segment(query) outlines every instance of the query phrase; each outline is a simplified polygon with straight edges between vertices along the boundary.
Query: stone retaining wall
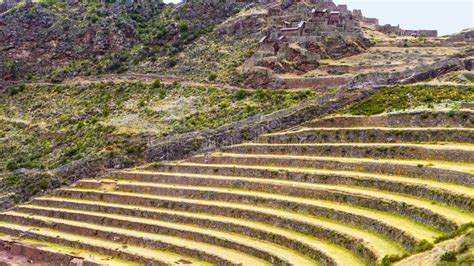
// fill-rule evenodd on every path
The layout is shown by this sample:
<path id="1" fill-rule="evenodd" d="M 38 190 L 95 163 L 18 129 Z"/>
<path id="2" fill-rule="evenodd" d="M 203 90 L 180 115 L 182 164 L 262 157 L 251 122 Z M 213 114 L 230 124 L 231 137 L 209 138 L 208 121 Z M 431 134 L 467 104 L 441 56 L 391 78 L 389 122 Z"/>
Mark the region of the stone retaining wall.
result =
<path id="1" fill-rule="evenodd" d="M 98 238 L 114 242 L 115 242 L 118 237 L 122 242 L 154 249 L 159 250 L 165 250 L 199 259 L 220 265 L 232 265 L 231 262 L 219 257 L 196 250 L 179 246 L 175 246 L 170 244 L 136 236 L 119 234 L 115 232 L 111 232 L 87 228 L 79 226 L 71 225 L 64 223 L 54 223 L 54 224 L 31 217 L 21 217 L 11 216 L 4 214 L 0 214 L 1 220 L 28 226 L 35 226 L 63 231 L 86 236 Z M 58 243 L 55 240 L 46 242 Z M 92 250 L 96 252 L 104 253 L 101 251 Z M 144 254 L 137 254 L 137 257 Z M 150 265 L 149 262 L 144 264 Z"/>
<path id="2" fill-rule="evenodd" d="M 322 261 L 326 265 L 334 265 L 334 261 L 330 257 L 311 247 L 292 239 L 287 238 L 281 235 L 273 234 L 253 228 L 237 224 L 213 220 L 203 219 L 195 217 L 188 217 L 175 214 L 133 208 L 125 208 L 105 206 L 88 204 L 89 205 L 82 205 L 77 203 L 54 201 L 40 200 L 33 203 L 47 207 L 51 206 L 97 212 L 112 213 L 123 215 L 168 221 L 167 222 L 193 224 L 202 227 L 213 228 L 213 229 L 232 232 L 263 240 L 270 241 L 297 251 L 310 257 L 318 261 Z M 244 215 L 235 217 L 239 219 L 254 220 L 277 226 L 284 225 L 283 228 L 295 230 L 291 220 L 287 220 L 274 216 L 270 219 L 263 218 L 261 213 L 257 213 L 250 218 L 249 215 Z M 204 211 L 200 211 L 202 214 Z"/>
<path id="3" fill-rule="evenodd" d="M 283 155 L 318 156 L 345 157 L 352 158 L 377 158 L 382 159 L 437 160 L 457 162 L 474 163 L 474 158 L 471 151 L 465 150 L 427 148 L 419 146 L 403 146 L 403 144 L 390 146 L 382 144 L 375 146 L 367 146 L 354 144 L 346 145 L 333 145 L 329 144 L 313 145 L 267 145 L 263 144 L 261 145 L 248 145 L 224 147 L 221 151 L 224 152 L 244 154 L 260 154 Z"/>
<path id="4" fill-rule="evenodd" d="M 152 266 L 169 266 L 162 262 L 149 259 L 144 259 L 143 257 L 133 254 L 124 252 L 119 250 L 115 250 L 110 248 L 102 247 L 95 246 L 89 243 L 85 243 L 76 241 L 71 241 L 66 239 L 42 235 L 31 230 L 28 234 L 28 238 L 33 239 L 40 241 L 47 242 L 70 247 L 78 249 L 88 250 L 117 258 L 135 262 L 145 265 Z M 24 237 L 24 231 L 4 227 L 0 227 L 0 232 L 6 234 L 18 237 Z"/>
<path id="5" fill-rule="evenodd" d="M 0 240 L 0 265 L 4 266 L 15 265 L 19 265 L 29 263 L 36 265 L 45 265 L 53 261 L 59 265 L 82 266 L 99 266 L 99 264 L 90 261 L 81 257 L 45 250 L 38 245 L 30 245 L 14 241 Z"/>
<path id="6" fill-rule="evenodd" d="M 193 157 L 188 160 L 190 162 L 215 164 L 230 165 L 239 165 L 282 166 L 304 168 L 324 169 L 333 170 L 352 171 L 410 177 L 428 179 L 444 182 L 453 183 L 466 186 L 474 186 L 474 174 L 466 172 L 432 167 L 428 165 L 407 165 L 395 163 L 375 162 L 344 162 L 334 159 L 323 160 L 302 158 L 272 158 L 250 157 L 233 157 L 224 155 L 222 156 Z"/>
<path id="7" fill-rule="evenodd" d="M 207 169 L 196 167 L 190 167 L 183 171 L 178 170 L 178 172 L 191 173 L 209 174 L 240 177 L 241 176 L 259 178 L 282 180 L 294 181 L 318 184 L 330 184 L 359 186 L 362 188 L 372 188 L 410 195 L 444 203 L 454 207 L 460 208 L 469 211 L 474 211 L 474 200 L 468 195 L 464 195 L 420 185 L 373 178 L 369 177 L 341 175 L 342 174 L 320 174 L 297 172 L 299 171 L 251 169 L 243 167 L 235 168 L 220 168 L 218 169 L 210 167 Z M 191 177 L 187 178 L 185 173 L 180 177 L 173 175 L 166 176 L 166 174 L 156 175 L 160 178 L 153 178 L 152 176 L 136 174 L 130 174 L 125 177 L 126 173 L 122 175 L 115 175 L 116 177 L 137 180 L 141 178 L 150 182 L 169 183 L 178 182 L 181 184 L 194 184 L 199 186 L 200 179 Z M 241 183 L 246 181 L 237 181 Z M 187 181 L 179 181 L 181 179 Z"/>
<path id="8" fill-rule="evenodd" d="M 428 66 L 419 66 L 414 69 L 397 72 L 385 73 L 377 72 L 357 75 L 351 82 L 350 86 L 354 88 L 360 88 L 378 86 L 386 86 L 400 84 L 412 84 L 418 82 L 423 81 L 437 77 L 453 71 L 461 70 L 465 69 L 465 64 L 464 59 L 458 58 L 453 58 L 441 61 Z"/>
<path id="9" fill-rule="evenodd" d="M 282 80 L 284 84 L 285 89 L 310 89 L 319 90 L 332 89 L 347 85 L 352 79 L 352 77 L 342 76 L 333 76 L 331 77 L 313 77 L 315 78 L 307 77 L 303 77 L 291 78 L 283 77 Z"/>
<path id="10" fill-rule="evenodd" d="M 91 200 L 100 200 L 110 203 L 121 203 L 125 202 L 128 204 L 151 207 L 156 207 L 189 212 L 206 213 L 237 218 L 267 222 L 292 230 L 298 230 L 298 227 L 292 226 L 293 222 L 289 223 L 271 222 L 279 220 L 275 216 L 267 217 L 260 212 L 256 212 L 249 210 L 245 210 L 229 207 L 225 207 L 180 201 L 178 197 L 175 201 L 163 199 L 158 199 L 129 195 L 121 195 L 88 191 L 84 192 L 76 191 L 60 191 L 59 195 L 75 198 L 79 198 Z M 358 226 L 374 231 L 391 239 L 396 242 L 401 244 L 411 250 L 417 246 L 418 240 L 400 229 L 384 223 L 384 222 L 371 219 L 366 217 L 316 206 L 306 206 L 306 212 L 304 207 L 292 209 L 294 211 L 298 211 L 302 209 L 304 213 L 308 213 L 317 217 L 321 217 L 331 219 Z M 287 209 L 278 205 L 277 205 L 276 209 Z M 243 204 L 253 203 L 251 201 L 244 201 Z M 259 204 L 261 207 L 266 205 Z M 275 208 L 274 205 L 269 207 Z"/>
<path id="11" fill-rule="evenodd" d="M 357 143 L 402 143 L 435 142 L 474 143 L 474 138 L 473 131 L 469 130 L 439 129 L 434 128 L 418 130 L 410 130 L 393 128 L 389 129 L 379 129 L 375 128 L 359 129 L 344 128 L 335 130 L 323 129 L 318 129 L 290 132 L 283 134 L 265 135 L 258 137 L 257 143 L 282 144 L 326 143 L 354 142 Z"/>
<path id="12" fill-rule="evenodd" d="M 259 250 L 258 247 L 250 247 L 220 238 L 184 230 L 180 230 L 148 223 L 144 223 L 94 215 L 84 214 L 86 213 L 61 212 L 50 210 L 43 210 L 25 207 L 19 207 L 15 210 L 27 213 L 32 213 L 38 215 L 82 222 L 98 224 L 105 226 L 124 228 L 132 228 L 133 230 L 179 237 L 184 239 L 188 239 L 220 246 L 240 251 L 265 260 L 271 263 L 276 263 L 281 265 L 289 263 L 262 250 Z M 129 243 L 128 239 L 124 240 Z"/>
<path id="13" fill-rule="evenodd" d="M 464 111 L 458 111 L 453 113 L 445 112 L 427 112 L 416 112 L 393 114 L 378 116 L 355 116 L 331 117 L 308 122 L 302 125 L 306 127 L 314 127 L 318 128 L 325 127 L 341 128 L 348 127 L 428 127 L 457 127 L 474 128 L 474 112 Z"/>
<path id="14" fill-rule="evenodd" d="M 204 130 L 200 132 L 185 134 L 168 138 L 164 138 L 151 144 L 145 151 L 145 157 L 147 161 L 179 160 L 197 154 L 212 151 L 221 147 L 233 145 L 252 140 L 263 134 L 277 131 L 293 127 L 310 120 L 323 115 L 333 113 L 340 109 L 363 99 L 375 93 L 378 90 L 371 88 L 356 90 L 342 89 L 335 93 L 328 94 L 313 102 L 294 107 L 263 116 L 258 116 L 224 126 L 214 130 Z"/>
<path id="15" fill-rule="evenodd" d="M 177 190 L 172 188 L 130 185 L 122 184 L 115 189 L 119 191 L 150 194 L 153 195 L 163 195 L 176 197 L 195 198 L 210 199 L 228 201 L 242 203 L 247 203 L 251 202 L 257 204 L 270 201 L 272 205 L 279 201 L 283 206 L 279 207 L 283 209 L 288 209 L 290 205 L 295 205 L 295 210 L 299 204 L 293 202 L 273 199 L 272 200 L 254 196 L 228 192 L 212 191 L 212 186 L 225 187 L 232 187 L 238 189 L 273 193 L 277 190 L 279 194 L 300 197 L 304 197 L 345 203 L 401 215 L 424 224 L 428 224 L 444 232 L 449 233 L 457 229 L 457 225 L 443 216 L 435 213 L 427 209 L 417 207 L 401 202 L 382 199 L 336 191 L 309 189 L 298 188 L 272 184 L 235 182 L 223 180 L 221 181 L 202 179 L 200 185 L 203 186 L 210 186 L 209 190 L 199 190 L 192 187 L 185 189 Z M 86 188 L 95 188 L 95 184 L 86 183 L 82 181 L 79 186 Z"/>

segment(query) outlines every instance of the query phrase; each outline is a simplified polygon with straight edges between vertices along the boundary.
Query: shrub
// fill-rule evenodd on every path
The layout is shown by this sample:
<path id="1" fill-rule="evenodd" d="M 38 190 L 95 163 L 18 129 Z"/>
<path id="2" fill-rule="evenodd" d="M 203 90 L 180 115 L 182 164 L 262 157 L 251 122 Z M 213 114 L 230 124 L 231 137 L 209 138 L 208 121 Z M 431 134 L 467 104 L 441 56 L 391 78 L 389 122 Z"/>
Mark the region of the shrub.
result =
<path id="1" fill-rule="evenodd" d="M 172 68 L 176 66 L 177 65 L 177 61 L 176 58 L 172 57 L 173 58 L 168 59 L 167 64 L 168 67 Z"/>
<path id="2" fill-rule="evenodd" d="M 5 183 L 9 186 L 13 186 L 19 183 L 20 179 L 20 177 L 15 175 L 12 175 L 4 178 Z"/>
<path id="3" fill-rule="evenodd" d="M 399 261 L 408 256 L 408 254 L 405 254 L 401 255 L 385 255 L 380 264 L 382 266 L 388 266 L 395 262 Z"/>
<path id="4" fill-rule="evenodd" d="M 431 250 L 434 246 L 433 244 L 428 241 L 424 239 L 418 243 L 418 245 L 415 250 L 417 253 L 426 251 Z"/>
<path id="5" fill-rule="evenodd" d="M 242 100 L 244 99 L 250 95 L 250 92 L 249 92 L 245 90 L 240 89 L 236 92 L 235 97 L 235 99 L 238 100 Z"/>
<path id="6" fill-rule="evenodd" d="M 452 251 L 447 251 L 449 252 L 445 252 L 441 257 L 440 261 L 449 262 L 456 262 L 457 259 L 456 258 L 457 255 L 456 252 Z"/>
<path id="7" fill-rule="evenodd" d="M 87 20 L 94 24 L 98 22 L 99 20 L 99 18 L 97 14 L 94 14 L 87 16 Z"/>
<path id="8" fill-rule="evenodd" d="M 13 171 L 18 169 L 19 167 L 18 163 L 16 161 L 12 160 L 10 162 L 9 160 L 7 164 L 6 165 L 6 169 L 9 171 Z"/>
<path id="9" fill-rule="evenodd" d="M 166 98 L 167 94 L 168 93 L 166 89 L 163 88 L 159 90 L 159 98 L 162 100 Z"/>
<path id="10" fill-rule="evenodd" d="M 183 32 L 188 31 L 189 27 L 189 25 L 187 21 L 181 21 L 178 26 L 180 31 Z"/>
<path id="11" fill-rule="evenodd" d="M 17 94 L 22 92 L 26 89 L 26 85 L 22 84 L 18 86 L 11 87 L 8 92 L 10 96 L 12 96 L 17 95 Z"/>
<path id="12" fill-rule="evenodd" d="M 58 0 L 40 0 L 39 3 L 42 6 L 46 8 L 54 5 L 62 1 Z"/>
<path id="13" fill-rule="evenodd" d="M 162 87 L 162 84 L 160 80 L 156 80 L 152 83 L 152 87 L 155 89 L 158 89 Z"/>
<path id="14" fill-rule="evenodd" d="M 43 180 L 39 182 L 38 185 L 39 188 L 44 191 L 45 190 L 49 187 L 49 182 L 47 180 Z"/>
<path id="15" fill-rule="evenodd" d="M 216 80 L 218 76 L 217 75 L 215 72 L 211 72 L 208 77 L 208 81 L 212 82 Z"/>

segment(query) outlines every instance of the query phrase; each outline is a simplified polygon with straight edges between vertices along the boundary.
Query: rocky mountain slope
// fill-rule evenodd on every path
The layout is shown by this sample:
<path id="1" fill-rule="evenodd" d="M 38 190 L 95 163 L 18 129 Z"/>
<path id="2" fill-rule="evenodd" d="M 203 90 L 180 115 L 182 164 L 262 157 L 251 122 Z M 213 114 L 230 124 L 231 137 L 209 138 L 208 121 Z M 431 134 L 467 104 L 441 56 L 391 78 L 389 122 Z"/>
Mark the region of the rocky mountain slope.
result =
<path id="1" fill-rule="evenodd" d="M 173 55 L 205 33 L 212 31 L 213 27 L 239 11 L 245 3 L 216 4 L 220 1 L 195 1 L 176 7 L 157 1 L 42 1 L 28 5 L 21 3 L 0 16 L 0 50 L 9 59 L 16 62 L 16 75 L 3 75 L 3 78 L 18 79 L 36 79 L 48 74 L 54 79 L 62 79 L 66 76 L 81 74 L 93 74 L 126 71 L 129 65 L 138 64 L 142 59 L 151 60 L 160 56 Z"/>
<path id="2" fill-rule="evenodd" d="M 378 19 L 365 17 L 362 12 L 327 0 L 217 1 L 191 0 L 175 5 L 156 0 L 75 1 L 69 0 L 9 1 L 0 7 L 0 209 L 9 209 L 0 213 L 0 263 L 49 265 L 47 259 L 70 265 L 175 264 L 314 265 L 452 265 L 472 262 L 473 185 L 472 112 L 474 104 L 473 29 L 438 38 L 435 31 L 404 30 L 396 26 L 378 25 Z"/>

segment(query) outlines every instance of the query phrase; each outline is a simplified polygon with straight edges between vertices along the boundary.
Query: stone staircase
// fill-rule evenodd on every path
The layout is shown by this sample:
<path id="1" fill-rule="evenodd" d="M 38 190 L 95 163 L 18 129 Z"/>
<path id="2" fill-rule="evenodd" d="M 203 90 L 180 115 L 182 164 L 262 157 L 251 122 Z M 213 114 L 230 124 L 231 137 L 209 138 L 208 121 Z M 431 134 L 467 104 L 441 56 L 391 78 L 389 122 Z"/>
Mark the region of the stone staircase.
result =
<path id="1" fill-rule="evenodd" d="M 369 117 L 337 117 L 315 120 L 287 131 L 260 136 L 255 142 L 228 147 L 218 152 L 197 156 L 181 162 L 156 163 L 135 169 L 114 172 L 100 179 L 85 179 L 70 187 L 58 190 L 52 195 L 38 197 L 28 204 L 0 213 L 0 232 L 3 243 L 28 246 L 35 245 L 37 252 L 53 251 L 82 259 L 85 265 L 109 264 L 182 265 L 192 264 L 245 265 L 373 265 L 386 263 L 423 250 L 424 246 L 454 232 L 463 225 L 474 222 L 474 112 L 466 110 L 457 112 L 417 113 Z"/>

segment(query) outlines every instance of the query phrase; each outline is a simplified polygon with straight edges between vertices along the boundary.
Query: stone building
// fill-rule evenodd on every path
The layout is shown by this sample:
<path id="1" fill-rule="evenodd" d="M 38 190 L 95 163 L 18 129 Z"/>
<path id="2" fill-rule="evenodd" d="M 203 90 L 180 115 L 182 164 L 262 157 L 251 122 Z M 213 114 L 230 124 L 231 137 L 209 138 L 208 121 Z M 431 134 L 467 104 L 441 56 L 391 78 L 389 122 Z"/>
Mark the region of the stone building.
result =
<path id="1" fill-rule="evenodd" d="M 376 30 L 377 30 L 386 34 L 398 36 L 413 37 L 434 38 L 438 37 L 438 33 L 437 30 L 408 30 L 402 29 L 399 25 L 395 26 L 389 25 L 391 24 L 385 24 L 387 25 L 380 26 L 376 26 Z"/>
<path id="2" fill-rule="evenodd" d="M 438 31 L 436 30 L 418 30 L 418 37 L 420 37 L 433 38 L 438 37 Z"/>
<path id="3" fill-rule="evenodd" d="M 259 42 L 259 51 L 255 53 L 253 57 L 247 61 L 246 65 L 250 67 L 271 69 L 277 73 L 292 73 L 306 71 L 313 69 L 318 65 L 321 58 L 319 46 L 325 39 L 334 36 L 344 36 L 350 38 L 356 38 L 361 35 L 361 29 L 358 21 L 353 18 L 353 14 L 346 5 L 336 5 L 332 0 L 294 0 L 272 1 L 259 0 L 259 3 L 264 5 L 262 7 L 268 10 L 267 16 L 273 21 L 273 27 L 261 36 Z M 295 65 L 288 65 L 287 62 L 299 62 Z"/>
<path id="4" fill-rule="evenodd" d="M 401 35 L 401 29 L 399 25 L 395 26 L 389 25 L 391 24 L 387 24 L 382 26 L 377 24 L 376 29 L 379 31 L 389 35 L 397 35 L 397 36 Z"/>
<path id="5" fill-rule="evenodd" d="M 379 25 L 379 20 L 375 18 L 371 18 L 365 17 L 360 9 L 354 9 L 352 12 L 353 19 L 366 23 L 371 25 L 375 25 L 375 26 Z"/>

